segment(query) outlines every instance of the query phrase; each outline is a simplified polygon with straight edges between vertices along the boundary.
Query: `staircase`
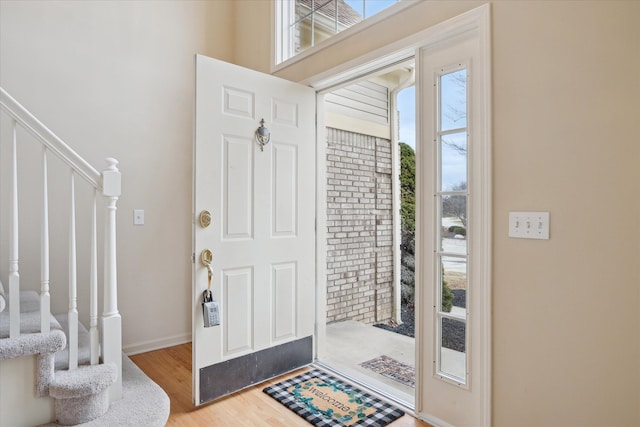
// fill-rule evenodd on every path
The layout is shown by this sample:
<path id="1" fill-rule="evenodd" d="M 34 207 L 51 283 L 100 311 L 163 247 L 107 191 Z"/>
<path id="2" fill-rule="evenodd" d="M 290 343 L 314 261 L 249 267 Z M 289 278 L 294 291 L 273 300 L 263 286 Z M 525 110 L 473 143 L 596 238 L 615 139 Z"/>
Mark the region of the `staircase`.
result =
<path id="1" fill-rule="evenodd" d="M 83 159 L 0 87 L 0 108 L 3 128 L 2 139 L 10 127 L 10 155 L 2 161 L 0 180 L 9 180 L 8 197 L 0 199 L 0 234 L 3 242 L 8 242 L 8 259 L 1 259 L 3 266 L 8 264 L 7 289 L 3 284 L 0 268 L 0 377 L 0 425 L 31 425 L 52 422 L 56 425 L 163 425 L 169 413 L 168 397 L 161 389 L 147 378 L 122 354 L 121 319 L 117 305 L 116 226 L 116 205 L 121 192 L 121 176 L 115 159 L 108 158 L 106 168 L 101 173 Z M 26 175 L 19 170 L 19 165 L 30 170 L 34 167 L 29 161 L 40 168 L 40 204 L 36 208 L 40 228 L 40 283 L 22 284 L 20 278 L 19 242 L 24 243 L 20 221 L 24 216 L 19 208 L 18 178 Z M 68 228 L 68 240 L 62 249 L 57 242 L 52 249 L 68 251 L 68 275 L 63 286 L 53 285 L 50 279 L 50 259 L 49 188 L 65 181 L 68 194 L 68 206 L 63 208 L 65 221 L 52 227 Z M 91 208 L 82 224 L 90 223 L 88 235 L 78 232 L 76 179 L 92 193 Z M 87 306 L 79 305 L 77 240 L 86 237 L 82 247 L 89 247 L 87 276 L 80 281 L 81 294 L 88 294 Z M 135 409 L 141 407 L 138 394 L 143 391 L 151 399 L 156 398 L 160 405 L 137 417 Z M 103 203 L 104 232 L 102 236 L 102 260 L 98 261 L 99 234 L 97 225 L 99 200 Z M 52 297 L 67 300 L 68 311 L 55 315 L 51 314 Z M 34 143 L 40 146 L 41 156 L 23 158 L 22 146 Z M 49 162 L 53 159 L 62 165 L 62 176 L 49 176 Z M 30 392 L 23 392 L 25 378 L 35 378 Z M 88 313 L 88 330 L 79 320 L 80 312 Z M 100 268 L 104 273 L 101 283 L 97 280 Z M 102 299 L 98 296 L 99 285 L 102 289 Z M 27 265 L 29 273 L 34 269 L 34 265 Z M 33 174 L 27 185 L 33 186 Z M 123 396 L 123 380 L 127 389 Z M 98 314 L 99 304 L 103 314 Z M 31 217 L 28 226 L 33 227 Z"/>

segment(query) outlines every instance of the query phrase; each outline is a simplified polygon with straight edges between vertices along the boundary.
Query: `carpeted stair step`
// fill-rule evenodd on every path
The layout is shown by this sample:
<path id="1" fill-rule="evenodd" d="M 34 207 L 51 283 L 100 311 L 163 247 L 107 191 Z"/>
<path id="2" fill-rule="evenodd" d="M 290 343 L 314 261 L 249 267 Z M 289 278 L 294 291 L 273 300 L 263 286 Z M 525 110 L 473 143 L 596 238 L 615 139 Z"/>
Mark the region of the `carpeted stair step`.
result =
<path id="1" fill-rule="evenodd" d="M 80 322 L 78 322 L 78 365 L 85 365 L 90 363 L 90 336 L 88 331 L 84 325 Z M 56 353 L 55 358 L 55 370 L 68 369 L 69 354 L 68 347 L 68 339 L 67 344 L 63 350 Z M 52 316 L 60 326 L 67 336 L 68 338 L 68 317 L 66 313 L 61 314 L 56 314 Z"/>
<path id="2" fill-rule="evenodd" d="M 122 362 L 123 398 L 111 403 L 109 410 L 101 417 L 82 424 L 83 427 L 104 427 L 108 426 L 127 427 L 165 427 L 170 411 L 170 401 L 163 389 L 154 382 L 123 353 Z M 58 427 L 62 424 L 53 422 L 39 426 L 41 427 Z"/>
<path id="3" fill-rule="evenodd" d="M 21 334 L 40 333 L 40 298 L 37 292 L 33 291 L 20 291 L 20 312 Z M 84 365 L 90 363 L 90 338 L 89 333 L 85 326 L 79 322 L 78 327 L 78 365 Z M 66 313 L 51 315 L 50 324 L 51 330 L 60 330 L 64 331 L 68 338 L 68 317 Z M 55 355 L 55 370 L 68 369 L 68 339 L 66 347 Z M 6 310 L 0 313 L 0 338 L 9 338 L 9 309 L 4 309 Z"/>
<path id="4" fill-rule="evenodd" d="M 60 425 L 75 425 L 93 420 L 105 414 L 109 408 L 108 387 L 115 383 L 117 376 L 117 369 L 114 363 L 97 365 L 81 366 L 73 370 L 57 371 L 53 380 L 49 385 L 49 394 L 54 400 L 56 419 Z"/>
<path id="5" fill-rule="evenodd" d="M 55 353 L 63 348 L 66 344 L 66 337 L 63 331 L 59 330 L 52 330 L 51 332 L 45 333 L 32 333 L 19 335 L 17 338 L 4 338 L 0 339 L 0 360 L 4 360 L 33 355 L 37 356 L 37 361 L 36 392 L 38 396 L 43 397 L 48 395 L 50 382 L 54 376 L 54 363 Z"/>
<path id="6" fill-rule="evenodd" d="M 21 314 L 20 319 L 20 330 L 21 334 L 40 333 L 40 299 L 38 293 L 34 291 L 20 291 L 20 310 Z M 10 326 L 9 321 L 9 304 L 4 311 L 0 312 L 0 338 L 8 338 Z M 50 322 L 51 330 L 61 330 L 62 328 L 58 321 L 52 315 Z M 9 302 L 9 298 L 7 295 L 7 305 Z"/>

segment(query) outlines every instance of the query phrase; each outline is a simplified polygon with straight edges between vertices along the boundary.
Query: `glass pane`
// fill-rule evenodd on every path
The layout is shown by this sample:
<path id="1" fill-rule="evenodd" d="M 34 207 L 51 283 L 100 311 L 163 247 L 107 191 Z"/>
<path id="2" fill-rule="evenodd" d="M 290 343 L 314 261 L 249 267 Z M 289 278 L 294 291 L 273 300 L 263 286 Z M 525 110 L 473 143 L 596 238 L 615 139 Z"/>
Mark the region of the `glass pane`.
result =
<path id="1" fill-rule="evenodd" d="M 397 3 L 397 0 L 345 0 L 345 3 L 349 5 L 352 9 L 365 18 L 368 18 L 393 5 Z"/>
<path id="2" fill-rule="evenodd" d="M 445 318 L 441 318 L 441 336 L 440 359 L 440 373 L 454 378 L 462 383 L 466 383 L 466 324 L 461 321 Z"/>
<path id="3" fill-rule="evenodd" d="M 306 49 L 312 47 L 311 19 L 310 15 L 296 24 L 294 28 L 293 32 L 296 37 L 295 40 L 294 51 L 297 53 L 301 52 Z"/>
<path id="4" fill-rule="evenodd" d="M 467 237 L 466 239 L 467 230 L 459 218 L 453 217 L 442 218 L 441 227 L 441 243 L 440 250 L 443 252 L 467 256 Z"/>
<path id="5" fill-rule="evenodd" d="M 467 71 L 465 69 L 440 76 L 440 119 L 442 131 L 467 127 Z"/>
<path id="6" fill-rule="evenodd" d="M 344 14 L 346 17 L 346 11 L 343 10 L 344 4 L 338 1 L 338 18 L 336 19 L 336 1 L 316 0 L 314 5 L 318 6 L 315 12 L 314 19 L 315 40 L 313 45 L 315 45 L 340 31 L 340 24 L 344 17 L 339 15 Z"/>
<path id="7" fill-rule="evenodd" d="M 449 218 L 442 218 L 440 250 L 445 253 L 466 256 L 467 254 L 467 228 L 456 218 L 447 217 Z"/>
<path id="8" fill-rule="evenodd" d="M 448 257 L 442 257 L 442 311 L 461 316 L 466 318 L 467 269 L 467 263 L 466 258 Z"/>
<path id="9" fill-rule="evenodd" d="M 358 22 L 362 21 L 364 15 L 361 11 L 362 7 L 362 0 L 351 2 L 347 1 L 347 2 L 338 1 L 338 32 L 346 29 L 353 25 L 357 24 Z M 355 3 L 355 8 L 354 6 L 352 3 Z"/>
<path id="10" fill-rule="evenodd" d="M 450 233 L 454 233 L 451 237 L 456 238 L 456 235 L 467 236 L 467 196 L 459 195 L 443 195 L 441 201 L 441 205 L 442 227 L 446 226 L 447 233 L 451 229 Z"/>
<path id="11" fill-rule="evenodd" d="M 295 0 L 295 21 L 291 23 L 290 27 L 293 31 L 293 44 L 295 55 L 315 45 L 337 33 L 346 29 L 396 4 L 400 0 Z"/>
<path id="12" fill-rule="evenodd" d="M 467 187 L 467 136 L 466 132 L 456 133 L 442 136 L 440 145 L 441 161 L 440 175 L 442 191 L 466 191 Z"/>

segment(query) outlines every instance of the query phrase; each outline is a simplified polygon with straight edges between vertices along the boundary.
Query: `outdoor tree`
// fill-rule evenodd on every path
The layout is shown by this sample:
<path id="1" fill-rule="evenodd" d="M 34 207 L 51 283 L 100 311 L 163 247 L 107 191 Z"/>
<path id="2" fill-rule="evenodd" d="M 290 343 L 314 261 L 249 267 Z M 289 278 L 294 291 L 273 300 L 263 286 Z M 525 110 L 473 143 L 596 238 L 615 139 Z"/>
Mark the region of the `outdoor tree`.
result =
<path id="1" fill-rule="evenodd" d="M 414 148 L 403 142 L 399 143 L 400 149 L 400 180 L 401 202 L 401 228 L 403 233 L 415 234 L 415 186 L 416 164 L 416 158 Z"/>
<path id="2" fill-rule="evenodd" d="M 414 148 L 404 143 L 400 143 L 400 179 L 401 201 L 401 227 L 402 231 L 401 254 L 401 268 L 402 298 L 403 302 L 414 305 L 415 277 L 415 192 L 416 158 Z M 453 295 L 444 277 L 444 268 L 442 278 L 442 311 L 450 312 L 452 305 Z M 455 207 L 450 203 L 453 212 L 459 212 L 462 207 Z M 465 212 L 463 224 L 467 225 Z M 466 199 L 463 206 L 466 213 Z"/>
<path id="3" fill-rule="evenodd" d="M 442 197 L 442 215 L 445 217 L 454 217 L 459 219 L 465 228 L 467 225 L 467 197 L 465 193 L 464 195 L 447 195 Z M 451 191 L 456 192 L 462 192 L 466 193 L 467 187 L 467 182 L 462 182 L 451 187 Z"/>

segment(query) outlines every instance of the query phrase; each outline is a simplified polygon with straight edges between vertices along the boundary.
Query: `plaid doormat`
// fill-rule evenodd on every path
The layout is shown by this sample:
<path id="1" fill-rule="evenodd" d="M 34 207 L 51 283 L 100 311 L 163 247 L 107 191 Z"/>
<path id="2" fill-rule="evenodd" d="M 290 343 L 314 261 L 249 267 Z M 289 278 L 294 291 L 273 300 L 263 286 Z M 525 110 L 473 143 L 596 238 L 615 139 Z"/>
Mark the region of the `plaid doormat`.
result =
<path id="1" fill-rule="evenodd" d="M 383 355 L 360 364 L 364 368 L 369 369 L 379 374 L 413 388 L 415 387 L 415 369 L 411 366 L 396 360 L 388 356 Z"/>
<path id="2" fill-rule="evenodd" d="M 263 391 L 317 427 L 344 427 L 359 426 L 382 427 L 404 415 L 404 412 L 383 401 L 364 392 L 320 370 L 313 370 L 280 382 L 272 386 L 266 387 Z"/>

